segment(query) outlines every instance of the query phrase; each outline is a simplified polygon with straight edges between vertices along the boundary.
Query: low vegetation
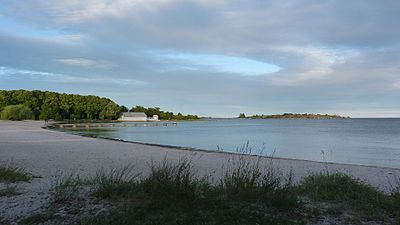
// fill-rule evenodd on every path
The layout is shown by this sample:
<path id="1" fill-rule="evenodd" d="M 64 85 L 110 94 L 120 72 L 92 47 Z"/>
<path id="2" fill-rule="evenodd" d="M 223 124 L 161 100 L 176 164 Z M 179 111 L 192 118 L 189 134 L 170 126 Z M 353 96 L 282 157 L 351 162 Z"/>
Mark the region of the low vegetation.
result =
<path id="1" fill-rule="evenodd" d="M 30 119 L 41 120 L 74 121 L 93 121 L 100 120 L 104 121 L 118 119 L 123 112 L 127 112 L 128 108 L 124 106 L 120 106 L 110 99 L 102 97 L 89 95 L 89 96 L 78 95 L 35 90 L 31 91 L 23 90 L 0 90 L 0 109 L 1 115 L 0 119 L 9 120 L 19 120 Z M 158 115 L 161 120 L 181 120 L 198 119 L 197 115 L 182 115 L 181 113 L 175 114 L 171 112 L 162 111 L 159 107 L 150 108 L 146 108 L 142 106 L 135 106 L 130 111 L 144 112 L 149 116 Z"/>
<path id="2" fill-rule="evenodd" d="M 112 225 L 127 224 L 304 224 L 298 211 L 302 206 L 292 187 L 290 178 L 283 179 L 276 173 L 271 170 L 265 174 L 258 163 L 239 162 L 240 168 L 225 171 L 221 179 L 216 183 L 211 182 L 207 177 L 197 177 L 192 168 L 190 160 L 184 159 L 175 164 L 166 160 L 150 164 L 150 174 L 144 177 L 134 174 L 131 169 L 125 168 L 108 172 L 99 172 L 93 178 L 83 179 L 77 176 L 68 176 L 60 181 L 55 188 L 59 197 L 71 192 L 71 188 L 76 190 L 73 193 L 80 193 L 76 189 L 80 186 L 89 188 L 92 196 L 101 200 L 112 202 L 116 207 L 104 213 L 93 216 L 86 216 L 80 219 L 80 224 Z"/>
<path id="3" fill-rule="evenodd" d="M 291 173 L 284 175 L 271 167 L 264 168 L 260 166 L 258 160 L 248 161 L 244 157 L 240 157 L 226 165 L 220 180 L 212 182 L 206 177 L 198 177 L 192 167 L 190 160 L 184 159 L 175 164 L 165 160 L 161 162 L 150 164 L 150 174 L 144 177 L 134 173 L 131 167 L 126 167 L 118 170 L 100 171 L 93 177 L 84 179 L 73 175 L 67 176 L 58 182 L 55 188 L 58 194 L 58 204 L 63 201 L 73 201 L 73 197 L 82 188 L 89 191 L 91 196 L 96 199 L 112 203 L 113 207 L 95 215 L 84 215 L 80 217 L 79 224 L 88 225 L 163 224 L 307 224 L 318 223 L 322 217 L 326 221 L 328 217 L 339 223 L 362 223 L 366 221 L 376 221 L 383 224 L 393 224 L 400 221 L 400 192 L 396 191 L 388 195 L 348 175 L 338 172 L 332 173 L 324 172 L 307 176 L 297 184 L 292 183 Z M 351 212 L 349 218 L 344 217 Z M 320 204 L 325 205 L 319 209 Z"/>
<path id="4" fill-rule="evenodd" d="M 400 221 L 400 194 L 399 189 L 395 189 L 391 195 L 387 195 L 373 187 L 344 173 L 330 173 L 326 171 L 305 177 L 297 187 L 300 194 L 308 197 L 313 201 L 333 203 L 337 203 L 348 206 L 357 211 L 358 214 L 367 219 L 377 219 L 385 221 L 393 217 L 397 218 L 397 221 Z M 342 209 L 345 210 L 346 207 Z"/>
<path id="5" fill-rule="evenodd" d="M 48 211 L 34 214 L 19 221 L 20 224 L 71 224 L 94 225 L 159 224 L 205 224 L 209 225 L 216 224 L 318 224 L 322 221 L 329 224 L 362 224 L 371 222 L 377 224 L 400 224 L 400 177 L 391 194 L 386 194 L 363 182 L 343 173 L 326 171 L 309 175 L 297 183 L 293 183 L 291 173 L 283 174 L 270 165 L 261 166 L 259 158 L 233 157 L 223 167 L 223 172 L 219 180 L 211 180 L 209 176 L 201 177 L 197 176 L 190 160 L 182 159 L 175 163 L 165 159 L 160 162 L 150 162 L 150 172 L 145 176 L 134 172 L 134 167 L 128 166 L 119 169 L 101 170 L 91 177 L 81 177 L 76 174 L 70 174 L 57 180 L 53 189 L 53 202 Z M 2 167 L 0 174 L 3 180 L 12 181 L 30 180 L 30 176 L 21 169 Z M 17 193 L 15 187 L 9 187 L 1 196 L 10 196 Z M 58 212 L 57 207 L 64 212 L 73 214 L 67 216 Z M 92 202 L 90 206 L 84 204 L 88 199 Z M 97 208 L 92 205 L 101 204 Z"/>
<path id="6" fill-rule="evenodd" d="M 201 119 L 196 115 L 184 115 L 181 113 L 174 114 L 173 112 L 163 111 L 158 107 L 150 108 L 152 107 L 146 108 L 142 106 L 136 106 L 130 109 L 131 112 L 144 112 L 146 115 L 150 116 L 154 115 L 158 115 L 160 120 L 196 120 Z"/>
<path id="7" fill-rule="evenodd" d="M 320 114 L 314 114 L 306 113 L 302 114 L 296 113 L 288 113 L 273 115 L 263 115 L 265 114 L 259 115 L 254 115 L 246 117 L 243 113 L 239 115 L 239 118 L 261 119 L 347 119 L 350 117 L 346 117 L 338 115 Z"/>
<path id="8" fill-rule="evenodd" d="M 30 181 L 32 178 L 32 176 L 23 169 L 18 167 L 4 166 L 0 166 L 0 182 L 13 182 L 26 181 Z"/>
<path id="9" fill-rule="evenodd" d="M 3 120 L 15 120 L 13 121 L 23 120 L 32 119 L 33 117 L 32 111 L 27 107 L 23 105 L 11 105 L 4 107 L 5 108 L 1 111 L 0 118 Z"/>
<path id="10" fill-rule="evenodd" d="M 35 91 L 19 90 L 0 90 L 0 111 L 4 111 L 6 106 L 17 105 L 23 105 L 29 109 L 32 113 L 31 119 L 42 120 L 47 120 L 52 119 L 56 120 L 83 119 L 93 120 L 98 119 L 114 119 L 118 118 L 120 111 L 120 107 L 110 99 L 96 96 L 86 96 L 71 94 L 62 94 L 54 92 L 33 90 Z"/>

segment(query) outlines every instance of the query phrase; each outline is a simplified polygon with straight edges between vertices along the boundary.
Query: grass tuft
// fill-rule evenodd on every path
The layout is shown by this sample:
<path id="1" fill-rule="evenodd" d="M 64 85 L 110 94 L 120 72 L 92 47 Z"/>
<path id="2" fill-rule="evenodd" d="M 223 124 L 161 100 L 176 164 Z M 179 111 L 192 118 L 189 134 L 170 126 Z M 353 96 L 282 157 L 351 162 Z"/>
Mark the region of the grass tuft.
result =
<path id="1" fill-rule="evenodd" d="M 77 174 L 73 173 L 68 174 L 63 176 L 55 182 L 53 189 L 54 193 L 54 203 L 60 203 L 72 200 L 76 198 L 79 194 L 81 189 L 87 188 L 93 191 L 93 195 L 98 197 L 105 198 L 111 197 L 113 195 L 118 195 L 118 193 L 124 193 L 128 190 L 123 189 L 128 186 L 140 175 L 131 173 L 133 168 L 134 167 L 128 166 L 122 168 L 112 169 L 109 171 L 102 169 L 97 172 L 94 177 L 87 178 L 83 178 Z"/>
<path id="2" fill-rule="evenodd" d="M 94 195 L 98 197 L 105 198 L 117 197 L 123 195 L 127 192 L 129 192 L 129 190 L 136 180 L 140 175 L 133 173 L 133 166 L 127 166 L 125 167 L 116 169 L 112 169 L 109 171 L 101 170 L 96 173 L 95 177 L 90 180 L 85 181 L 88 184 L 92 184 L 95 188 Z"/>
<path id="3" fill-rule="evenodd" d="M 396 177 L 396 183 L 390 196 L 391 201 L 393 210 L 393 215 L 396 219 L 396 223 L 399 224 L 400 224 L 400 177 Z"/>
<path id="4" fill-rule="evenodd" d="M 72 173 L 70 173 L 70 174 L 62 176 L 57 180 L 56 180 L 53 189 L 52 187 L 53 193 L 53 202 L 59 204 L 57 203 L 62 203 L 70 201 L 75 199 L 79 189 L 83 187 L 82 186 L 86 185 L 86 181 L 79 176 L 79 175 Z"/>
<path id="5" fill-rule="evenodd" d="M 325 172 L 320 172 L 322 173 L 313 174 L 304 178 L 298 187 L 301 194 L 303 194 L 309 197 L 313 200 L 320 201 L 329 201 L 347 203 L 359 211 L 364 213 L 364 217 L 376 218 L 381 219 L 383 215 L 393 214 L 395 198 L 386 195 L 377 189 L 349 175 L 338 172 L 333 173 Z"/>
<path id="6" fill-rule="evenodd" d="M 151 172 L 149 176 L 140 182 L 138 185 L 144 193 L 149 194 L 152 198 L 157 199 L 165 200 L 165 204 L 172 200 L 177 201 L 181 200 L 188 201 L 193 201 L 199 198 L 203 191 L 207 189 L 207 184 L 205 180 L 199 179 L 195 176 L 192 170 L 190 161 L 186 159 L 182 159 L 176 164 L 170 163 L 166 158 L 162 162 L 156 163 L 152 162 L 150 165 Z"/>
<path id="7" fill-rule="evenodd" d="M 80 218 L 79 223 L 83 225 L 114 225 L 141 224 L 145 225 L 156 224 L 174 225 L 181 224 L 200 224 L 215 225 L 223 224 L 306 224 L 306 220 L 317 221 L 325 216 L 332 217 L 339 217 L 345 215 L 350 215 L 349 220 L 362 221 L 378 220 L 386 224 L 393 224 L 394 218 L 398 218 L 400 205 L 400 189 L 393 192 L 390 196 L 346 174 L 323 172 L 305 177 L 296 187 L 292 183 L 292 174 L 283 174 L 270 164 L 261 165 L 260 158 L 240 156 L 234 156 L 227 164 L 219 181 L 213 182 L 207 177 L 198 177 L 194 173 L 190 159 L 182 159 L 175 163 L 170 162 L 165 158 L 160 162 L 153 162 L 149 164 L 150 174 L 144 178 L 132 172 L 132 166 L 108 171 L 102 170 L 92 177 L 83 179 L 76 175 L 67 176 L 57 185 L 62 190 L 66 190 L 87 187 L 92 196 L 110 204 L 110 208 L 93 216 L 89 215 Z M 72 195 L 79 192 L 75 190 L 68 193 Z M 305 205 L 300 199 L 308 201 Z M 347 218 L 339 221 L 346 222 Z M 344 213 L 343 209 L 350 210 Z M 88 192 L 82 192 L 85 196 Z"/>
<path id="8" fill-rule="evenodd" d="M 285 176 L 275 169 L 272 164 L 264 168 L 260 167 L 260 158 L 253 160 L 250 158 L 243 156 L 239 156 L 239 158 L 231 160 L 222 177 L 219 186 L 220 192 L 226 194 L 229 199 L 235 199 L 243 201 L 258 202 L 263 202 L 264 204 L 268 204 L 274 207 L 285 209 L 293 209 L 299 207 L 301 204 L 293 188 L 292 181 L 292 174 L 290 173 Z"/>
<path id="9" fill-rule="evenodd" d="M 171 163 L 165 158 L 162 162 L 153 162 L 149 165 L 151 171 L 150 175 L 142 179 L 132 179 L 121 182 L 117 179 L 112 185 L 107 185 L 107 191 L 103 188 L 95 190 L 95 195 L 106 198 L 121 202 L 121 206 L 110 212 L 92 217 L 88 217 L 82 220 L 81 224 L 89 225 L 94 224 L 98 225 L 153 224 L 261 224 L 304 224 L 295 218 L 297 217 L 283 212 L 278 208 L 279 204 L 272 202 L 286 201 L 286 206 L 292 209 L 298 207 L 297 198 L 289 203 L 293 203 L 290 207 L 285 195 L 293 193 L 273 174 L 264 175 L 259 167 L 251 164 L 243 164 L 247 166 L 227 171 L 219 184 L 212 184 L 207 177 L 196 177 L 189 159 L 182 159 L 175 163 Z M 262 196 L 260 200 L 255 196 Z M 235 195 L 235 190 L 240 192 Z"/>
<path id="10" fill-rule="evenodd" d="M 17 167 L 5 166 L 0 166 L 0 182 L 13 182 L 26 181 L 30 181 L 32 178 L 33 177 L 22 168 Z"/>

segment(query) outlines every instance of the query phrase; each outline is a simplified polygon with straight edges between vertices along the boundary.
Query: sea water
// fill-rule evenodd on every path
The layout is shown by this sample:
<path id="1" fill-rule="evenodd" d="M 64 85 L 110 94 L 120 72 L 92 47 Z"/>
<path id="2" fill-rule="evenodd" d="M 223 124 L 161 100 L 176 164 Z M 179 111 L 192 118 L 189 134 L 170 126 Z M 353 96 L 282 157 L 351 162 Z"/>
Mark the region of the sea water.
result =
<path id="1" fill-rule="evenodd" d="M 137 142 L 185 147 L 208 150 L 232 152 L 237 152 L 240 147 L 248 143 L 252 150 L 251 154 L 256 154 L 295 159 L 377 166 L 400 168 L 400 119 L 334 119 L 330 120 L 324 119 L 319 120 L 301 119 L 210 119 L 212 120 L 188 121 L 180 121 L 177 126 L 120 127 L 77 129 L 68 129 L 67 131 L 77 134 L 118 139 Z"/>

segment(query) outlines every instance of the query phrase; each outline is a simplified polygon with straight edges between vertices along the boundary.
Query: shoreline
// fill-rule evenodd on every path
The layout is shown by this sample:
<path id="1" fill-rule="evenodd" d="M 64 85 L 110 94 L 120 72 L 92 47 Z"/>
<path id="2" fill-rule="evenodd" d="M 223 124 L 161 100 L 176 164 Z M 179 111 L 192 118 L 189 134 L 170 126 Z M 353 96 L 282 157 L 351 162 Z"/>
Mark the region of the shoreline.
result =
<path id="1" fill-rule="evenodd" d="M 166 159 L 173 164 L 183 159 L 187 159 L 191 161 L 195 174 L 200 177 L 208 176 L 211 182 L 217 182 L 223 174 L 225 166 L 243 156 L 251 162 L 259 162 L 262 168 L 274 168 L 283 176 L 291 173 L 294 183 L 299 182 L 303 177 L 324 171 L 346 173 L 388 194 L 395 188 L 396 182 L 400 182 L 400 169 L 349 164 L 343 164 L 271 157 L 247 155 L 229 152 L 222 152 L 161 145 L 129 142 L 127 141 L 94 137 L 87 137 L 56 130 L 42 128 L 44 121 L 22 121 L 18 122 L 0 121 L 0 165 L 5 166 L 9 165 L 21 168 L 35 177 L 31 182 L 18 184 L 17 190 L 21 195 L 9 197 L 0 197 L 0 223 L 2 216 L 11 221 L 16 221 L 27 216 L 44 210 L 51 202 L 51 189 L 56 182 L 69 175 L 77 175 L 81 177 L 86 177 L 94 175 L 101 170 L 107 171 L 133 165 L 133 172 L 145 176 L 150 173 L 149 162 L 161 162 Z M 4 188 L 8 184 L 0 183 L 0 188 Z"/>
<path id="2" fill-rule="evenodd" d="M 133 141 L 129 141 L 122 139 L 112 138 L 97 136 L 83 135 L 71 133 L 67 131 L 64 131 L 51 128 L 42 127 L 43 129 L 47 129 L 65 133 L 82 137 L 97 139 L 107 140 L 119 142 L 137 144 L 146 146 L 163 147 L 161 148 L 175 149 L 189 151 L 194 151 L 208 153 L 213 153 L 229 155 L 238 156 L 260 157 L 261 158 L 272 160 L 277 159 L 275 160 L 300 161 L 307 163 L 316 163 L 337 165 L 350 166 L 355 166 L 368 167 L 375 168 L 400 170 L 400 168 L 393 167 L 389 167 L 369 165 L 346 163 L 333 162 L 302 159 L 298 159 L 281 157 L 269 156 L 265 155 L 249 154 L 237 152 L 233 152 L 213 150 L 203 149 L 191 147 L 177 146 L 174 145 L 160 144 L 141 142 Z"/>
<path id="3" fill-rule="evenodd" d="M 44 177 L 54 175 L 51 171 L 67 172 L 72 170 L 76 170 L 83 174 L 90 174 L 102 167 L 109 168 L 122 166 L 126 164 L 137 164 L 137 171 L 148 171 L 147 162 L 160 160 L 167 155 L 172 161 L 184 157 L 196 157 L 195 165 L 200 174 L 217 174 L 221 172 L 221 165 L 232 157 L 238 157 L 247 156 L 252 159 L 261 158 L 263 165 L 272 164 L 285 173 L 294 171 L 294 180 L 297 181 L 308 174 L 322 171 L 327 169 L 331 171 L 343 171 L 387 192 L 391 188 L 388 182 L 394 182 L 394 176 L 400 177 L 400 169 L 396 168 L 328 162 L 322 162 L 307 160 L 264 156 L 244 155 L 239 153 L 208 150 L 128 141 L 109 138 L 93 137 L 88 137 L 52 129 L 42 129 L 44 121 L 23 121 L 19 122 L 3 121 L 0 124 L 0 163 L 14 163 L 18 165 L 27 167 L 26 169 Z"/>

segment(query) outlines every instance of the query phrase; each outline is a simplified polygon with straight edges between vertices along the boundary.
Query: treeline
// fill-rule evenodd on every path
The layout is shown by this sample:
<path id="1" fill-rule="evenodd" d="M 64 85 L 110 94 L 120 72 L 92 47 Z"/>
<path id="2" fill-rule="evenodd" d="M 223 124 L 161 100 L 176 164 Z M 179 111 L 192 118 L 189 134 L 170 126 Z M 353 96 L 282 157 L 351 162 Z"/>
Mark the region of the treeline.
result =
<path id="1" fill-rule="evenodd" d="M 239 118 L 243 118 L 262 119 L 346 119 L 351 117 L 346 117 L 338 115 L 320 114 L 314 114 L 306 113 L 302 114 L 294 113 L 283 113 L 285 114 L 269 115 L 263 115 L 265 114 L 259 115 L 254 115 L 249 117 L 245 117 L 243 113 L 243 115 L 241 114 L 240 113 Z"/>
<path id="2" fill-rule="evenodd" d="M 78 95 L 35 90 L 31 91 L 23 90 L 0 90 L 0 118 L 7 120 L 22 120 L 26 119 L 43 120 L 47 120 L 51 119 L 59 121 L 66 120 L 113 120 L 118 119 L 123 112 L 131 111 L 138 112 L 145 112 L 148 116 L 157 115 L 163 120 L 191 120 L 200 119 L 195 115 L 182 115 L 181 113 L 175 114 L 171 112 L 162 111 L 159 107 L 150 108 L 146 108 L 142 106 L 133 107 L 130 111 L 126 106 L 120 106 L 110 99 L 91 95 L 87 96 Z"/>
<path id="3" fill-rule="evenodd" d="M 160 120 L 196 120 L 200 118 L 196 115 L 182 115 L 181 113 L 175 114 L 173 112 L 163 111 L 158 107 L 150 108 L 152 107 L 146 108 L 142 106 L 135 106 L 128 111 L 133 112 L 143 112 L 148 116 L 158 115 Z"/>
<path id="4" fill-rule="evenodd" d="M 52 119 L 60 121 L 61 120 L 76 120 L 117 119 L 120 113 L 120 107 L 110 99 L 91 95 L 87 96 L 72 94 L 62 94 L 54 92 L 34 90 L 35 91 L 17 90 L 9 90 L 11 91 L 0 90 L 0 103 L 1 119 L 19 120 L 24 119 L 47 120 Z M 19 117 L 14 116 L 16 112 L 20 113 Z"/>

